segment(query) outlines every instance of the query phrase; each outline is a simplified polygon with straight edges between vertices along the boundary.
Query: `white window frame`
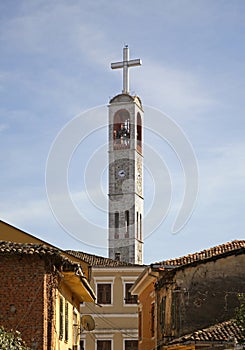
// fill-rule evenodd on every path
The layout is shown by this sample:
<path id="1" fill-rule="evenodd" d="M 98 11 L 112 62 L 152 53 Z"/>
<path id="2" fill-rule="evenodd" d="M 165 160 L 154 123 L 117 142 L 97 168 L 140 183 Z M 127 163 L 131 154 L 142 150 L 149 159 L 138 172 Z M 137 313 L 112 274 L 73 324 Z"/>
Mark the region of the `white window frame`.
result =
<path id="1" fill-rule="evenodd" d="M 80 337 L 80 341 L 82 341 L 83 341 L 84 345 L 84 349 L 86 349 L 86 337 Z M 79 349 L 80 347 L 80 342 L 79 343 Z"/>
<path id="2" fill-rule="evenodd" d="M 111 277 L 96 277 L 98 278 L 94 278 L 95 285 L 96 289 L 96 295 L 98 295 L 98 285 L 101 284 L 110 284 L 111 286 L 111 303 L 109 304 L 104 304 L 98 303 L 100 304 L 107 307 L 110 307 L 114 305 L 114 297 L 113 299 L 114 291 L 114 281 L 115 277 L 109 278 Z"/>
<path id="3" fill-rule="evenodd" d="M 101 335 L 97 338 L 96 336 L 96 350 L 98 350 L 98 347 L 97 342 L 100 341 L 110 341 L 111 343 L 111 350 L 114 350 L 114 345 L 113 338 L 111 337 L 106 336 L 108 335 L 103 336 Z"/>
<path id="4" fill-rule="evenodd" d="M 128 283 L 134 284 L 135 280 L 136 282 L 137 277 L 129 276 L 127 277 L 122 277 L 123 293 L 123 306 L 128 307 L 135 307 L 139 304 L 137 302 L 135 303 L 126 303 L 126 284 L 130 284 Z"/>
<path id="5" fill-rule="evenodd" d="M 123 350 L 127 349 L 126 348 L 126 341 L 137 341 L 138 343 L 138 338 L 125 338 L 123 341 Z"/>

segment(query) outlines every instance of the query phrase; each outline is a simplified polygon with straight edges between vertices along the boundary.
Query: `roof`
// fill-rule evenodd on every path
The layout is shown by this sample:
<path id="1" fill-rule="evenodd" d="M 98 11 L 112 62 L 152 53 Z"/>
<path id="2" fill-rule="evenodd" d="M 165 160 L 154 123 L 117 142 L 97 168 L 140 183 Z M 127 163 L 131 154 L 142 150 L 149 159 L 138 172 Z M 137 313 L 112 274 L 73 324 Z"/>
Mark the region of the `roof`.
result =
<path id="1" fill-rule="evenodd" d="M 3 241 L 0 241 L 0 255 L 3 254 L 10 254 L 29 255 L 33 255 L 46 256 L 58 258 L 61 263 L 67 263 L 71 266 L 79 266 L 79 264 L 72 261 L 64 256 L 62 251 L 54 247 L 47 246 L 42 244 L 28 243 L 19 243 Z"/>
<path id="2" fill-rule="evenodd" d="M 129 94 L 125 93 L 123 93 L 115 96 L 111 99 L 109 103 L 111 104 L 114 103 L 121 103 L 134 102 L 139 105 L 140 108 L 142 108 L 142 104 L 141 99 L 137 96 L 133 96 Z"/>
<path id="3" fill-rule="evenodd" d="M 177 258 L 154 263 L 150 266 L 158 265 L 155 267 L 178 267 L 188 265 L 197 262 L 203 262 L 203 261 L 222 257 L 223 255 L 232 254 L 239 250 L 244 250 L 245 246 L 245 240 L 236 240 L 223 244 L 191 254 L 189 254 L 185 256 Z"/>
<path id="4" fill-rule="evenodd" d="M 141 265 L 139 265 L 126 262 L 103 257 L 78 251 L 69 250 L 66 252 L 86 262 L 91 266 L 96 267 L 144 267 Z"/>
<path id="5" fill-rule="evenodd" d="M 82 265 L 84 272 L 88 276 L 87 268 L 88 264 L 73 256 L 69 256 L 69 254 L 61 249 L 45 241 L 44 241 L 37 237 L 18 228 L 13 226 L 8 223 L 1 220 L 0 221 L 0 241 L 13 242 L 25 244 L 30 243 L 34 244 L 41 245 L 52 248 L 57 249 L 60 251 L 62 251 L 62 255 L 78 264 Z"/>
<path id="6" fill-rule="evenodd" d="M 170 344 L 177 344 L 189 342 L 234 342 L 234 340 L 240 341 L 244 340 L 243 331 L 242 333 L 242 328 L 235 323 L 235 320 L 230 320 L 220 323 L 219 323 L 204 329 L 198 330 L 190 334 L 181 337 L 170 342 Z"/>
<path id="7" fill-rule="evenodd" d="M 68 284 L 72 290 L 77 296 L 81 302 L 85 300 L 86 301 L 94 301 L 95 295 L 85 276 L 84 276 L 79 264 L 75 263 L 71 260 L 64 256 L 64 252 L 54 247 L 47 246 L 42 244 L 24 243 L 19 243 L 3 241 L 0 241 L 0 255 L 27 255 L 47 257 L 54 259 L 54 264 L 65 267 L 63 273 L 64 282 Z M 88 299 L 83 299 L 84 296 Z"/>

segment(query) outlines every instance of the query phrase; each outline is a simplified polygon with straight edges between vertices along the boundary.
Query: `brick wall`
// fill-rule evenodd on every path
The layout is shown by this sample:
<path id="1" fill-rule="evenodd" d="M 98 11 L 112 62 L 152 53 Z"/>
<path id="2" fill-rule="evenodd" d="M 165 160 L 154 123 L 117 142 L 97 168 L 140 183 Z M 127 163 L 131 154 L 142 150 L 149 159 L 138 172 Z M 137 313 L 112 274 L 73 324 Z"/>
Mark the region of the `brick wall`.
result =
<path id="1" fill-rule="evenodd" d="M 44 345 L 44 338 L 46 338 L 44 330 L 44 324 L 48 322 L 44 320 L 45 316 L 47 320 L 47 314 L 43 296 L 45 288 L 44 289 L 45 266 L 45 261 L 38 255 L 10 255 L 0 255 L 0 281 L 1 285 L 0 290 L 0 325 L 2 325 L 8 330 L 16 330 L 20 331 L 23 339 L 30 348 L 37 349 L 47 349 Z"/>

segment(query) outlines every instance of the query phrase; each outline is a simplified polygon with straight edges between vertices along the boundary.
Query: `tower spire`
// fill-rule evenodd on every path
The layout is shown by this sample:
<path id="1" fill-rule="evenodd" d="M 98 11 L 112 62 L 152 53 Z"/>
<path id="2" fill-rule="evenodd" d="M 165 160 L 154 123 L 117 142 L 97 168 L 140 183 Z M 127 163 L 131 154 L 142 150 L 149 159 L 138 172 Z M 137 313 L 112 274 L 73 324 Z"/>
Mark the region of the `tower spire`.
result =
<path id="1" fill-rule="evenodd" d="M 122 68 L 123 70 L 123 88 L 122 93 L 125 94 L 129 94 L 129 70 L 128 68 L 136 66 L 140 66 L 142 63 L 140 59 L 137 59 L 129 60 L 129 50 L 128 45 L 124 45 L 126 46 L 123 49 L 123 61 L 119 62 L 111 63 L 111 69 L 117 69 Z"/>

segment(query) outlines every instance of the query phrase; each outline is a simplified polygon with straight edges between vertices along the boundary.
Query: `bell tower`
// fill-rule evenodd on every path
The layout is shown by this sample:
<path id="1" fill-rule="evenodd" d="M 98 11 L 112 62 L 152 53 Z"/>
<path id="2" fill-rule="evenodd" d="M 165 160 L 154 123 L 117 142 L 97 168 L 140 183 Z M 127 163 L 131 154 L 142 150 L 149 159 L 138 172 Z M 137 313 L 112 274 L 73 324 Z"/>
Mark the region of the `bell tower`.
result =
<path id="1" fill-rule="evenodd" d="M 112 69 L 123 68 L 123 89 L 121 94 L 117 95 L 110 100 L 109 107 L 109 258 L 116 259 L 137 264 L 143 264 L 143 233 L 142 229 L 144 196 L 143 195 L 143 123 L 143 110 L 141 101 L 139 97 L 130 95 L 129 90 L 129 67 L 142 65 L 139 59 L 133 60 L 129 60 L 129 51 L 126 45 L 123 50 L 123 61 L 111 64 Z"/>

